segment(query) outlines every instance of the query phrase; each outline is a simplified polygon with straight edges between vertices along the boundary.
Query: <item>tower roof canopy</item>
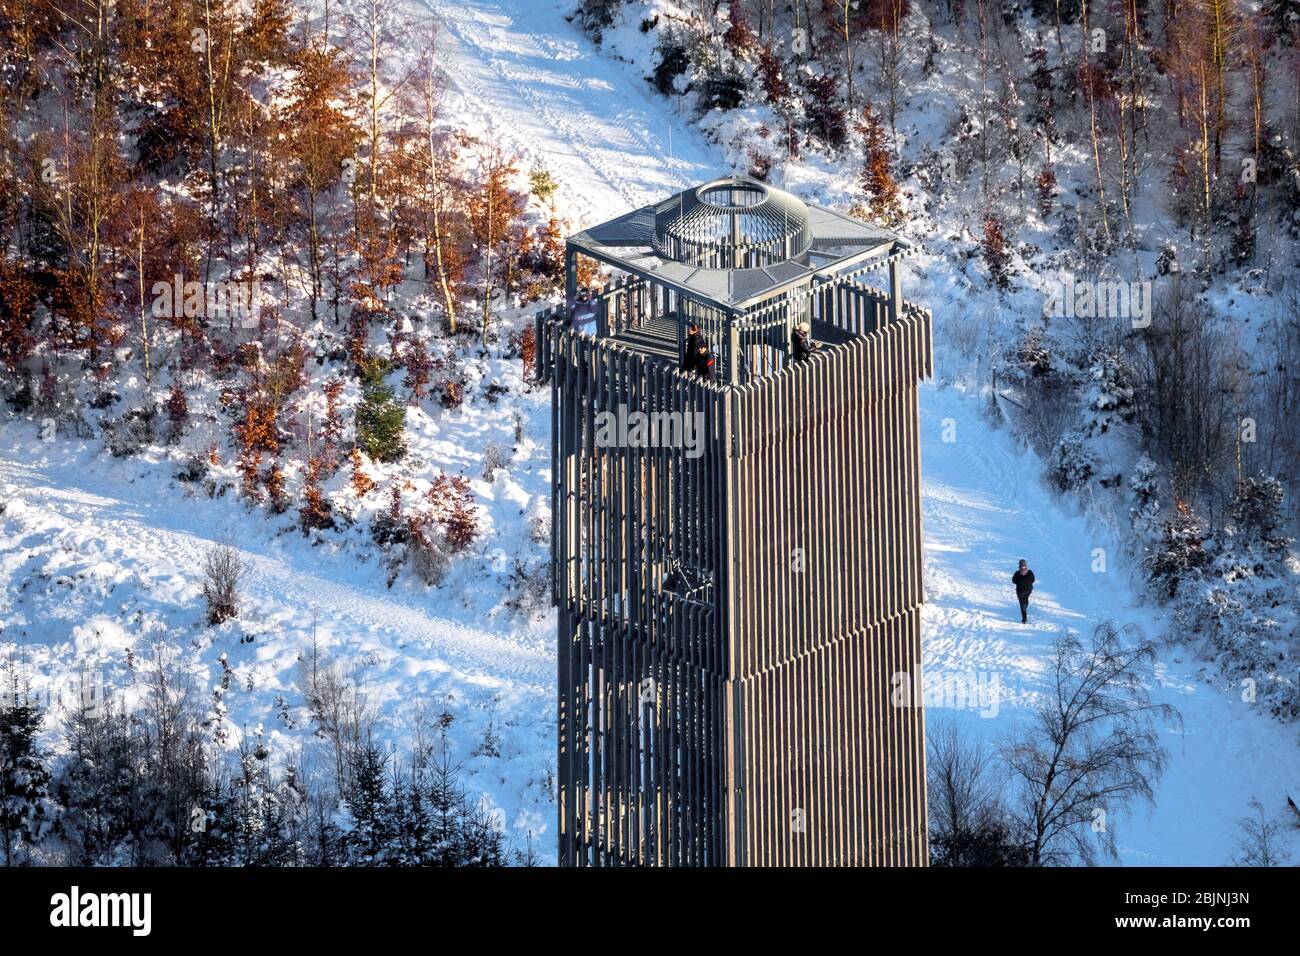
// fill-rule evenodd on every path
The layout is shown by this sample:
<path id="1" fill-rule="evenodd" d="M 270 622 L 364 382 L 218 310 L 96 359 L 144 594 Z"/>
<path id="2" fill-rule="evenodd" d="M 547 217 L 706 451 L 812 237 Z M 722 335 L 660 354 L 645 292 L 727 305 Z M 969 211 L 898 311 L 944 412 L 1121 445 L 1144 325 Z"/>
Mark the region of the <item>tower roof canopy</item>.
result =
<path id="1" fill-rule="evenodd" d="M 570 248 L 626 272 L 646 276 L 685 293 L 730 308 L 744 308 L 817 275 L 829 275 L 874 259 L 882 263 L 911 248 L 899 235 L 863 223 L 829 209 L 808 204 L 789 193 L 747 176 L 732 176 L 707 182 L 569 237 Z"/>

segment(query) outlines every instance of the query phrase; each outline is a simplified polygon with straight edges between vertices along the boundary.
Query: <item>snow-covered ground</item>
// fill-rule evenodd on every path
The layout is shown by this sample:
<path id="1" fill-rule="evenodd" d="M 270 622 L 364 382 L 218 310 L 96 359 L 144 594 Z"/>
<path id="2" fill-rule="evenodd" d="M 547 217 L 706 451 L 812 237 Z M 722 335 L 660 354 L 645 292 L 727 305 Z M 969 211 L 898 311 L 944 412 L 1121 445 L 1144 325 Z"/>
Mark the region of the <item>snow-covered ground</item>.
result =
<path id="1" fill-rule="evenodd" d="M 543 861 L 552 856 L 550 778 L 554 765 L 553 623 L 549 614 L 531 615 L 503 605 L 517 556 L 545 549 L 530 537 L 529 504 L 549 497 L 548 414 L 536 416 L 515 455 L 489 482 L 477 476 L 482 454 L 504 415 L 497 405 L 463 408 L 413 428 L 408 414 L 408 438 L 452 473 L 464 469 L 472 484 L 487 530 L 478 548 L 457 559 L 441 588 L 429 589 L 405 572 L 390 586 L 362 520 L 341 535 L 305 538 L 293 510 L 275 518 L 247 506 L 233 490 L 210 498 L 205 489 L 175 481 L 171 461 L 109 458 L 97 441 L 43 443 L 29 424 L 12 424 L 0 430 L 0 650 L 49 706 L 51 744 L 66 708 L 90 701 L 103 689 L 133 706 L 143 694 L 143 676 L 157 645 L 173 648 L 171 662 L 190 675 L 198 706 L 222 724 L 230 747 L 260 728 L 275 759 L 308 770 L 329 760 L 302 699 L 299 662 L 318 648 L 320 659 L 357 685 L 375 719 L 378 739 L 407 760 L 418 702 L 427 721 L 451 713 L 451 756 L 465 771 L 467 788 L 496 811 L 516 849 L 531 841 Z M 204 627 L 203 557 L 215 543 L 237 546 L 246 568 L 239 619 L 214 628 Z M 230 668 L 222 718 L 207 698 Z M 523 401 L 541 407 L 541 392 Z"/>
<path id="2" fill-rule="evenodd" d="M 563 211 L 578 230 L 729 170 L 716 151 L 710 148 L 646 85 L 637 69 L 603 56 L 576 27 L 563 19 L 570 5 L 543 0 L 515 0 L 497 3 L 486 0 L 412 0 L 433 11 L 441 26 L 439 61 L 452 82 L 446 105 L 469 126 L 519 152 L 527 169 L 531 163 L 543 163 L 558 183 Z"/>
<path id="3" fill-rule="evenodd" d="M 1053 635 L 1067 628 L 1085 634 L 1101 619 L 1137 625 L 1152 638 L 1167 631 L 1162 616 L 1139 604 L 1129 585 L 1131 571 L 1115 541 L 1079 516 L 1066 513 L 1040 479 L 1041 462 L 1016 446 L 1005 430 L 989 426 L 980 402 L 953 389 L 929 386 L 922 391 L 923 495 L 927 603 L 922 613 L 926 679 L 932 684 L 1000 686 L 993 708 L 978 697 L 970 707 L 928 709 L 927 723 L 952 720 L 965 732 L 995 745 L 1016 722 L 1031 718 L 1036 696 L 1047 690 Z M 1155 807 L 1136 806 L 1130 816 L 1116 821 L 1121 863 L 1129 865 L 1223 865 L 1231 861 L 1250 798 L 1258 796 L 1274 817 L 1287 792 L 1295 792 L 1300 765 L 1294 728 L 1283 726 L 1241 698 L 1240 690 L 1218 686 L 1212 667 L 1197 660 L 1190 649 L 1175 644 L 1161 652 L 1152 701 L 1174 705 L 1182 715 L 1183 727 L 1165 727 L 1163 742 L 1171 754 L 1168 770 L 1156 789 Z M 1028 559 L 1037 577 L 1028 625 L 1021 625 L 1010 577 L 1020 556 Z M 1300 839 L 1290 830 L 1292 850 L 1300 849 Z M 1097 561 L 1097 548 L 1104 549 L 1105 571 Z"/>
<path id="4" fill-rule="evenodd" d="M 235 734 L 261 726 L 282 752 L 311 739 L 294 678 L 297 660 L 316 639 L 327 654 L 346 663 L 384 718 L 383 730 L 399 745 L 417 699 L 456 715 L 453 736 L 471 788 L 497 806 L 516 846 L 530 837 L 543 860 L 554 859 L 550 774 L 554 766 L 552 617 L 530 619 L 501 607 L 506 572 L 500 557 L 542 547 L 527 535 L 525 513 L 550 482 L 545 395 L 515 398 L 525 432 L 522 449 L 494 481 L 475 480 L 475 493 L 488 510 L 488 533 L 442 587 L 428 590 L 404 577 L 389 589 L 383 570 L 358 547 L 313 546 L 284 520 L 267 520 L 235 499 L 184 495 L 164 465 L 97 454 L 98 442 L 41 442 L 28 424 L 0 429 L 0 582 L 0 640 L 16 645 L 38 675 L 103 667 L 115 683 L 128 684 L 127 650 L 142 654 L 159 637 L 179 646 L 201 689 L 220 681 L 222 655 L 237 677 L 225 701 Z M 926 671 L 931 679 L 995 674 L 1003 692 L 994 717 L 971 709 L 930 711 L 929 720 L 951 719 L 991 742 L 1028 716 L 1043 679 L 1054 633 L 1066 627 L 1084 631 L 1105 617 L 1161 633 L 1161 621 L 1137 603 L 1118 547 L 1083 519 L 1065 512 L 1039 479 L 1041 464 L 983 418 L 981 402 L 952 388 L 923 389 L 923 469 L 928 603 L 924 612 Z M 459 120 L 550 169 L 560 185 L 559 207 L 577 229 L 727 169 L 723 158 L 648 88 L 635 68 L 606 59 L 560 15 L 566 4 L 549 0 L 438 0 L 427 5 L 443 22 L 440 62 L 455 85 L 447 104 Z M 1172 759 L 1153 808 L 1119 821 L 1122 862 L 1132 864 L 1223 864 L 1232 854 L 1237 821 L 1255 794 L 1272 808 L 1298 783 L 1295 734 L 1211 683 L 1190 652 L 1175 646 L 1163 655 L 1156 697 L 1181 709 L 1185 730 L 1165 735 Z M 508 412 L 476 401 L 419 427 L 424 458 L 472 470 Z M 217 540 L 235 543 L 251 567 L 242 622 L 207 631 L 201 623 L 200 567 L 204 550 Z M 1020 625 L 1008 577 L 1020 556 L 1029 559 L 1038 579 L 1031 625 Z M 1110 557 L 1105 574 L 1091 571 L 1099 546 Z M 485 736 L 495 736 L 499 755 L 480 747 Z"/>

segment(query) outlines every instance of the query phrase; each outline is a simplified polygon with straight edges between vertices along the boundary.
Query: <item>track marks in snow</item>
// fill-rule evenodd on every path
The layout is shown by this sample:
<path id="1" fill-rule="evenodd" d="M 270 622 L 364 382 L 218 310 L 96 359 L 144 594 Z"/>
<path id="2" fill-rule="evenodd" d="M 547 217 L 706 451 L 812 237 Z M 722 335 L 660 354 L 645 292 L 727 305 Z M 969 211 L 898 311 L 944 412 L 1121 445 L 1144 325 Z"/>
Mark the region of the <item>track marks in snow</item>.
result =
<path id="1" fill-rule="evenodd" d="M 604 60 L 551 3 L 535 2 L 504 5 L 483 0 L 422 0 L 444 26 L 439 40 L 444 68 L 458 92 L 456 112 L 476 118 L 479 124 L 529 159 L 543 161 L 561 187 L 561 203 L 580 229 L 643 204 L 718 172 L 716 156 L 663 103 L 651 99 L 643 79 L 630 68 Z"/>
<path id="2" fill-rule="evenodd" d="M 1129 589 L 1127 572 L 1112 542 L 1077 515 L 1068 515 L 1040 479 L 1041 462 L 1016 448 L 1010 434 L 985 422 L 978 399 L 928 385 L 922 388 L 923 519 L 927 604 L 922 611 L 924 664 L 928 679 L 997 675 L 1001 685 L 1001 705 L 991 719 L 981 719 L 973 709 L 929 708 L 926 722 L 954 721 L 970 736 L 995 744 L 1018 722 L 1029 718 L 1047 684 L 1054 638 L 1065 628 L 1085 635 L 1102 619 L 1136 623 L 1150 636 L 1158 636 L 1166 625 L 1157 609 L 1141 606 Z M 1137 805 L 1111 825 L 1118 827 L 1121 863 L 1137 865 L 1225 865 L 1235 851 L 1236 821 L 1247 813 L 1248 800 L 1257 794 L 1279 815 L 1284 792 L 1292 786 L 1297 757 L 1295 733 L 1241 701 L 1237 693 L 1205 679 L 1210 669 L 1185 648 L 1169 648 L 1161 652 L 1151 693 L 1156 702 L 1173 704 L 1184 716 L 1183 728 L 1163 727 L 1162 741 L 1170 753 L 1170 765 L 1157 786 L 1155 807 Z M 1037 579 L 1028 625 L 1021 625 L 1010 576 L 1020 556 L 1028 559 Z M 1091 571 L 1093 547 L 1107 547 L 1109 568 L 1104 574 Z M 956 424 L 956 442 L 944 443 L 941 437 L 946 418 Z"/>
<path id="3" fill-rule="evenodd" d="M 216 542 L 230 540 L 239 550 L 249 571 L 243 591 L 250 606 L 302 623 L 302 615 L 313 614 L 343 632 L 372 636 L 378 644 L 421 647 L 457 670 L 528 682 L 536 688 L 550 685 L 551 651 L 543 642 L 518 639 L 433 613 L 429 607 L 408 603 L 402 594 L 374 591 L 349 581 L 358 577 L 354 556 L 315 555 L 308 549 L 277 546 L 260 531 L 236 537 L 203 513 L 204 503 L 179 497 L 161 499 L 146 486 L 118 483 L 111 488 L 79 486 L 78 482 L 90 480 L 85 472 L 69 473 L 68 469 L 47 470 L 0 460 L 0 481 L 35 514 L 35 525 L 56 529 L 54 542 L 75 552 L 95 555 L 112 566 L 141 568 L 150 576 L 166 569 L 192 582 L 199 582 L 205 552 Z"/>

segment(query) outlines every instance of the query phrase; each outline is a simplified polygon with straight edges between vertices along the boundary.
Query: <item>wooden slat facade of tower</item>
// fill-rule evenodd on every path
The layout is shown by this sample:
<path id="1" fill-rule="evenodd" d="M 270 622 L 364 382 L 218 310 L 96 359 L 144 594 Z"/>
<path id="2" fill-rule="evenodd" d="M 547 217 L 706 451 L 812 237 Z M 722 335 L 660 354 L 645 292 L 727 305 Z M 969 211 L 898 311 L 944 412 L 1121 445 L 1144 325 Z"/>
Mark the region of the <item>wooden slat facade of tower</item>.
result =
<path id="1" fill-rule="evenodd" d="M 917 378 L 931 373 L 929 314 L 913 310 L 903 318 L 851 341 L 787 374 L 733 391 L 736 452 L 733 457 L 735 599 L 729 658 L 734 718 L 740 740 L 731 837 L 733 862 L 781 865 L 917 865 L 926 863 L 923 715 L 921 709 L 891 705 L 896 674 L 910 682 L 921 668 L 919 610 L 922 599 Z"/>
<path id="2" fill-rule="evenodd" d="M 537 369 L 551 382 L 553 402 L 553 596 L 558 609 L 558 784 L 559 860 L 565 865 L 924 865 L 927 859 L 923 713 L 890 704 L 895 679 L 912 680 L 920 670 L 921 541 L 917 382 L 932 373 L 930 315 L 907 305 L 892 323 L 881 297 L 853 284 L 827 284 L 814 306 L 814 318 L 854 334 L 847 342 L 819 350 L 810 360 L 738 388 L 706 384 L 666 362 L 572 329 L 560 313 L 539 315 Z M 597 415 L 623 411 L 697 416 L 702 425 L 697 456 L 684 449 L 598 444 Z M 675 573 L 696 585 L 690 597 L 663 589 Z"/>

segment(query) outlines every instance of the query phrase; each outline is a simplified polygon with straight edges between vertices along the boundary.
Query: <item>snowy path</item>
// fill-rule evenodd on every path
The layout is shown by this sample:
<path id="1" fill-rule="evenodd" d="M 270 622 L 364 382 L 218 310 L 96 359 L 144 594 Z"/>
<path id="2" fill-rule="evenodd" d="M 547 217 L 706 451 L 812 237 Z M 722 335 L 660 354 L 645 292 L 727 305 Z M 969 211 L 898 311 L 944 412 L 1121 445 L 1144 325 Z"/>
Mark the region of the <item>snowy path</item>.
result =
<path id="1" fill-rule="evenodd" d="M 1135 623 L 1153 637 L 1165 629 L 1156 612 L 1138 604 L 1128 585 L 1129 573 L 1112 542 L 1079 517 L 1065 513 L 1037 476 L 1042 465 L 982 418 L 978 401 L 951 390 L 926 386 L 922 393 L 923 491 L 927 604 L 923 610 L 925 667 L 928 681 L 998 680 L 998 707 L 933 707 L 926 712 L 929 727 L 951 719 L 966 733 L 995 745 L 1017 722 L 1031 718 L 1035 695 L 1045 691 L 1053 636 L 1066 628 L 1085 635 L 1097 621 L 1109 618 L 1120 624 Z M 1162 740 L 1170 754 L 1169 768 L 1156 788 L 1155 807 L 1140 806 L 1116 822 L 1121 863 L 1132 865 L 1225 865 L 1236 851 L 1237 821 L 1248 813 L 1248 800 L 1257 795 L 1276 819 L 1284 815 L 1285 794 L 1300 785 L 1300 758 L 1295 733 L 1204 677 L 1212 672 L 1188 650 L 1178 647 L 1161 653 L 1153 699 L 1176 706 L 1184 719 L 1182 731 L 1166 727 Z M 1028 559 L 1037 576 L 1028 625 L 1021 625 L 1010 577 L 1020 557 Z M 1093 573 L 1094 547 L 1106 550 L 1106 572 Z M 955 442 L 941 440 L 948 420 L 955 428 Z M 1293 829 L 1288 838 L 1300 859 L 1300 840 Z"/>
<path id="2" fill-rule="evenodd" d="M 214 499 L 173 480 L 173 464 L 114 459 L 93 453 L 97 443 L 42 445 L 25 424 L 0 428 L 5 447 L 0 456 L 0 644 L 17 647 L 12 657 L 48 706 L 50 744 L 84 674 L 97 675 L 131 706 L 139 702 L 138 669 L 157 643 L 173 648 L 178 666 L 191 677 L 200 708 L 228 666 L 233 678 L 223 700 L 230 742 L 260 727 L 278 758 L 320 767 L 311 717 L 299 686 L 299 663 L 316 644 L 323 658 L 356 683 L 386 744 L 406 756 L 418 704 L 431 716 L 446 710 L 454 716 L 453 759 L 465 766 L 467 785 L 497 808 L 516 848 L 538 840 L 542 860 L 550 859 L 551 800 L 547 781 L 553 759 L 554 668 L 553 630 L 544 618 L 528 622 L 500 608 L 504 577 L 492 568 L 491 551 L 461 558 L 444 588 L 427 589 L 405 575 L 390 589 L 363 526 L 353 528 L 347 546 L 313 545 L 297 530 L 294 513 L 271 519 L 228 493 Z M 217 542 L 236 546 L 247 569 L 238 619 L 213 629 L 204 627 L 201 588 L 204 554 Z M 518 511 L 511 503 L 486 502 L 496 522 Z M 490 541 L 509 548 L 518 528 L 513 524 Z M 496 741 L 493 754 L 479 751 L 489 734 Z"/>
<path id="3" fill-rule="evenodd" d="M 540 160 L 560 185 L 559 203 L 577 230 L 723 172 L 717 158 L 650 88 L 632 67 L 605 59 L 559 12 L 559 4 L 538 0 L 495 3 L 489 0 L 413 0 L 424 4 L 441 22 L 439 58 L 451 80 L 449 109 L 523 156 L 523 171 Z"/>
<path id="4" fill-rule="evenodd" d="M 61 527 L 59 543 L 119 567 L 142 567 L 199 581 L 205 552 L 217 542 L 236 544 L 249 572 L 242 592 L 252 603 L 272 607 L 290 597 L 301 611 L 316 614 L 318 623 L 340 631 L 367 632 L 384 643 L 419 646 L 459 671 L 507 675 L 513 681 L 549 686 L 552 667 L 549 647 L 515 642 L 508 633 L 498 633 L 435 613 L 426 602 L 418 606 L 387 590 L 377 592 L 354 583 L 357 573 L 350 555 L 341 560 L 258 534 L 232 534 L 237 518 L 222 524 L 214 520 L 208 503 L 160 493 L 153 483 L 112 482 L 93 469 L 27 465 L 0 459 L 0 484 L 20 488 L 24 508 L 39 525 Z"/>

